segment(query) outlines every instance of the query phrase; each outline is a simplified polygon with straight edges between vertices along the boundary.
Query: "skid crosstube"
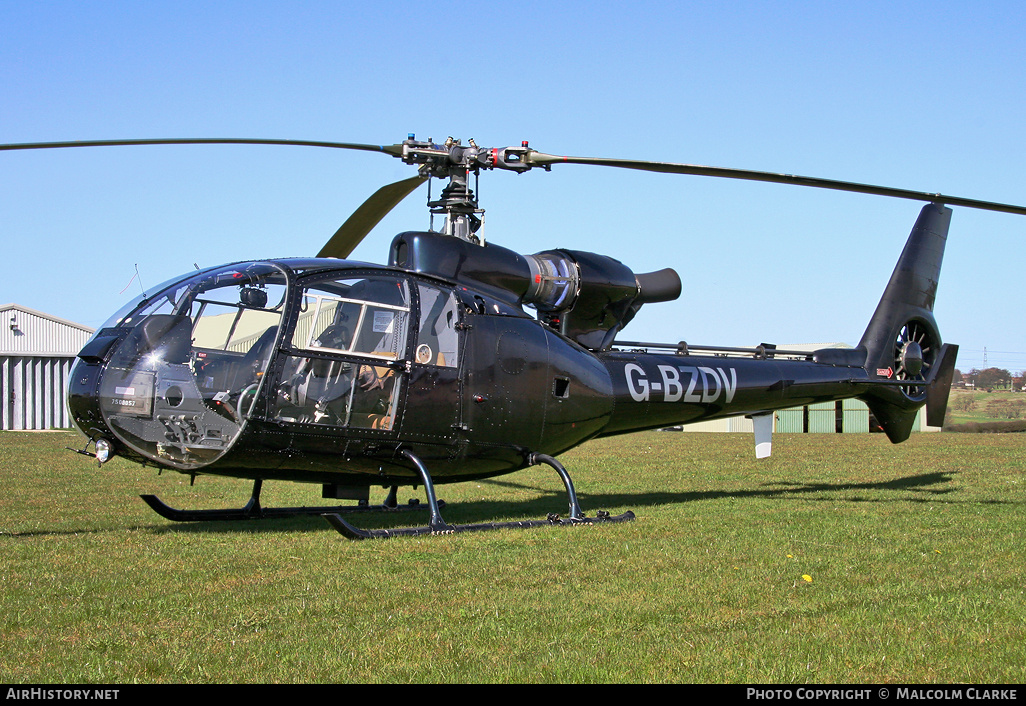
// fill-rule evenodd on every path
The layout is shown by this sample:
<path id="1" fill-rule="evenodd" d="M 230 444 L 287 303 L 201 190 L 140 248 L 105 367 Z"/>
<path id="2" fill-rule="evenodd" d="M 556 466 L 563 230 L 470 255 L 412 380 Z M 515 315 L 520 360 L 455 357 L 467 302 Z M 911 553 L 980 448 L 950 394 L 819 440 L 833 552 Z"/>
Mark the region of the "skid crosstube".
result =
<path id="1" fill-rule="evenodd" d="M 410 527 L 391 529 L 362 530 L 351 525 L 337 513 L 324 513 L 324 518 L 342 535 L 354 540 L 371 539 L 380 539 L 404 536 L 415 536 L 448 534 L 505 529 L 530 528 L 557 526 L 567 527 L 631 521 L 637 517 L 631 510 L 613 517 L 607 513 L 599 512 L 596 517 L 568 518 L 560 518 L 554 515 L 544 520 L 502 522 L 455 525 L 442 524 L 437 526 Z"/>

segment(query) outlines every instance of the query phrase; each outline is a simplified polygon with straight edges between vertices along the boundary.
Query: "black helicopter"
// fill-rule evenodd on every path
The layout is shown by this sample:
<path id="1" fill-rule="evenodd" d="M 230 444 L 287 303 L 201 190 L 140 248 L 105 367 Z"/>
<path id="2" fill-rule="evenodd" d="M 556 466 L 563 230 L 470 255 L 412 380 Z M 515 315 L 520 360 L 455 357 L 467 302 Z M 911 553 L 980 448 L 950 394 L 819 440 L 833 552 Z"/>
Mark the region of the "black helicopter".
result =
<path id="1" fill-rule="evenodd" d="M 278 144 L 382 152 L 418 168 L 418 175 L 380 188 L 347 220 L 314 258 L 248 261 L 200 270 L 168 281 L 126 305 L 98 329 L 79 354 L 69 380 L 69 405 L 74 422 L 88 440 L 81 452 L 103 463 L 115 455 L 188 475 L 213 474 L 254 480 L 249 504 L 237 510 L 178 510 L 149 495 L 142 498 L 163 517 L 180 521 L 254 519 L 318 513 L 349 538 L 357 538 L 631 520 L 634 513 L 584 515 L 569 474 L 554 457 L 588 439 L 739 415 L 753 419 L 757 456 L 769 456 L 774 410 L 848 398 L 862 399 L 894 444 L 908 439 L 918 410 L 925 405 L 929 425 L 942 423 L 958 347 L 941 340 L 932 309 L 953 205 L 1025 214 L 1024 207 L 832 180 L 683 164 L 548 155 L 528 147 L 480 148 L 473 140 L 419 141 L 412 134 L 398 145 L 257 139 L 161 139 L 0 145 L 0 150 L 170 144 Z M 561 248 L 525 256 L 479 238 L 482 212 L 468 177 L 493 168 L 523 172 L 558 164 L 580 164 L 801 185 L 926 201 L 860 344 L 855 349 L 783 350 L 764 345 L 751 349 L 624 341 L 617 338 L 643 305 L 677 299 L 682 280 L 672 269 L 638 275 L 610 256 Z M 503 475 L 541 462 L 558 472 L 570 498 L 567 518 L 451 526 L 443 521 L 434 485 Z M 387 266 L 345 260 L 392 207 L 431 178 L 447 180 L 437 198 L 427 197 L 431 213 L 445 220 L 441 230 L 402 232 L 392 240 Z M 397 503 L 397 488 L 424 485 L 430 518 L 426 526 L 364 532 L 345 521 L 344 512 L 415 508 Z M 258 501 L 264 479 L 322 484 L 324 498 L 357 500 L 356 506 L 263 508 Z M 368 504 L 371 485 L 391 489 L 381 506 Z"/>

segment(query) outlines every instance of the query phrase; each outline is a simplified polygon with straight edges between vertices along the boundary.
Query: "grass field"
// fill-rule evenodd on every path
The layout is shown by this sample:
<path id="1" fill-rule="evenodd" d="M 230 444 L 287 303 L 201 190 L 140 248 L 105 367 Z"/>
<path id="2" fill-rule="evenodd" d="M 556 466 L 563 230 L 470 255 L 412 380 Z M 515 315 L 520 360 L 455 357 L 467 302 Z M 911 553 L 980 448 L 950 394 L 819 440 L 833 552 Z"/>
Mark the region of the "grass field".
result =
<path id="1" fill-rule="evenodd" d="M 952 424 L 962 424 L 974 422 L 1007 422 L 1011 420 L 1026 419 L 1026 393 L 1002 390 L 990 392 L 961 389 L 952 389 L 948 403 L 950 414 L 946 421 Z"/>
<path id="2" fill-rule="evenodd" d="M 638 521 L 617 525 L 349 542 L 318 518 L 238 523 L 173 524 L 153 514 L 136 495 L 151 492 L 179 507 L 238 506 L 248 497 L 248 484 L 232 480 L 164 474 L 116 460 L 102 467 L 62 448 L 80 443 L 73 433 L 0 433 L 0 467 L 5 486 L 0 502 L 0 680 L 7 683 L 252 682 L 938 682 L 1026 682 L 1026 521 L 1026 434 L 920 434 L 896 447 L 880 435 L 776 435 L 772 459 L 756 462 L 750 435 L 650 433 L 593 442 L 561 457 L 575 479 L 584 510 L 636 511 Z M 448 522 L 538 518 L 567 509 L 561 483 L 551 469 L 538 467 L 498 479 L 438 488 Z M 320 503 L 318 487 L 271 483 L 265 487 L 264 506 Z M 354 520 L 363 527 L 383 526 L 383 518 L 367 515 Z"/>

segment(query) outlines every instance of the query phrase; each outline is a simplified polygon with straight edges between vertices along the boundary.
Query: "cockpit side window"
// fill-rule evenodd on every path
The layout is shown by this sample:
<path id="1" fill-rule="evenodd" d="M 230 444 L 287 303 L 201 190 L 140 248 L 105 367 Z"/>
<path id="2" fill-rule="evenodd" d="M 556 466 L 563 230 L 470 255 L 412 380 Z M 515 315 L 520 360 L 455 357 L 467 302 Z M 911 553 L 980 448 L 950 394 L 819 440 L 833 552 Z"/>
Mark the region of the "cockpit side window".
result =
<path id="1" fill-rule="evenodd" d="M 297 348 L 374 357 L 389 360 L 399 359 L 405 354 L 406 334 L 410 310 L 408 289 L 405 281 L 390 279 L 362 278 L 323 282 L 308 287 L 303 293 L 302 309 L 293 335 L 292 344 Z"/>
<path id="2" fill-rule="evenodd" d="M 285 421 L 389 430 L 394 428 L 401 374 L 394 362 L 405 358 L 411 309 L 408 283 L 403 279 L 380 277 L 331 279 L 310 284 L 302 292 L 301 309 L 292 335 L 291 346 L 299 351 L 288 358 L 274 415 Z"/>

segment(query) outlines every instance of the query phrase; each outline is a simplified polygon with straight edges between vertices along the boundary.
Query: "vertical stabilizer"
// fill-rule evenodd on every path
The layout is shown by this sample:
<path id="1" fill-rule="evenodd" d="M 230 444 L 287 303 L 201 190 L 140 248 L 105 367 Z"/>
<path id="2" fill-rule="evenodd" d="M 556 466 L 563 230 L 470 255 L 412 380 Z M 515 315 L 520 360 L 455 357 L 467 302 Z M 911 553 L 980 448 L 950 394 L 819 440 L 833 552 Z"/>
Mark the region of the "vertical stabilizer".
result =
<path id="1" fill-rule="evenodd" d="M 918 410 L 926 401 L 926 381 L 936 377 L 935 367 L 946 361 L 941 360 L 941 338 L 933 313 L 933 309 L 952 210 L 942 205 L 928 203 L 922 210 L 897 263 L 881 299 L 860 343 L 860 347 L 867 351 L 866 368 L 871 378 L 883 378 L 908 381 L 919 385 L 876 387 L 862 396 L 893 443 L 908 439 Z"/>

